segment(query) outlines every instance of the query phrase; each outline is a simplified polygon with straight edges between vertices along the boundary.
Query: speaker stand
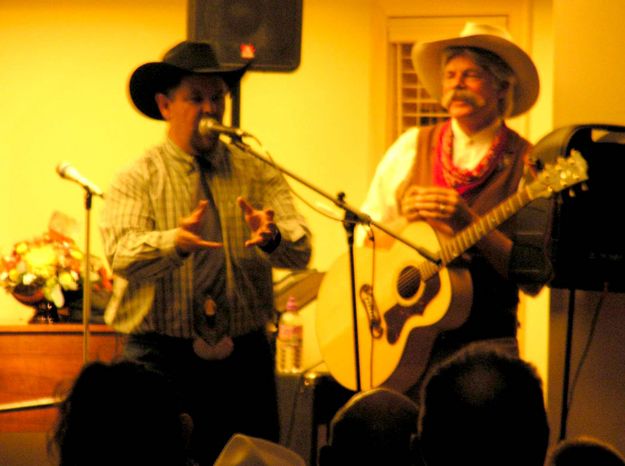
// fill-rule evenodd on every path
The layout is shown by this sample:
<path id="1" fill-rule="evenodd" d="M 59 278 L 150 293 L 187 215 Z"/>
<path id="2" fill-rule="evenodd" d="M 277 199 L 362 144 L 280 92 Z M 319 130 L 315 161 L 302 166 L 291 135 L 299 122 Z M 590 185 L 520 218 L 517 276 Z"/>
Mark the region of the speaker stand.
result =
<path id="1" fill-rule="evenodd" d="M 231 125 L 236 128 L 240 127 L 240 115 L 241 107 L 240 100 L 241 102 L 240 95 L 240 80 L 235 84 L 230 88 L 232 108 L 231 117 L 232 122 Z"/>
<path id="2" fill-rule="evenodd" d="M 569 403 L 569 385 L 572 347 L 573 335 L 573 329 L 575 305 L 575 289 L 571 288 L 569 291 L 569 298 L 566 333 L 565 340 L 565 352 L 563 374 L 562 399 L 561 404 L 560 433 L 559 440 L 564 440 L 566 437 Z"/>

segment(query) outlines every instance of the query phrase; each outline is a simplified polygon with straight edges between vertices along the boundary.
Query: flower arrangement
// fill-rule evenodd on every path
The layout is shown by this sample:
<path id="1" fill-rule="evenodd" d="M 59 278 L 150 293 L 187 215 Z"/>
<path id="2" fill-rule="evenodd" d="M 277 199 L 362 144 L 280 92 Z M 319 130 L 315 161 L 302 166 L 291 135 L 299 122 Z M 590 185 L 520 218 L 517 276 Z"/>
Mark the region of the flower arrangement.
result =
<path id="1" fill-rule="evenodd" d="M 60 309 L 66 306 L 67 296 L 74 295 L 81 290 L 84 276 L 84 255 L 72 239 L 50 230 L 49 232 L 30 241 L 22 241 L 16 244 L 10 254 L 0 259 L 0 284 L 19 301 L 25 304 L 34 305 L 42 301 L 47 301 Z M 96 257 L 92 256 L 90 262 L 90 278 L 93 290 L 105 290 L 110 291 L 112 287 L 105 267 L 101 260 Z"/>

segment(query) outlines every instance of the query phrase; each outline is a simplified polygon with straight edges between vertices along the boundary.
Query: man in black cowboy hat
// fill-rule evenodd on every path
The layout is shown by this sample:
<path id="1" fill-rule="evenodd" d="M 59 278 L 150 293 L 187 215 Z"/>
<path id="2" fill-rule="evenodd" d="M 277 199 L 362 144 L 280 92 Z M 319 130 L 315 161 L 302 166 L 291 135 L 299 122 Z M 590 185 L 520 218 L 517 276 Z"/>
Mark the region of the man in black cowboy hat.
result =
<path id="1" fill-rule="evenodd" d="M 513 42 L 505 29 L 483 24 L 467 23 L 459 37 L 414 45 L 412 57 L 417 74 L 428 92 L 447 109 L 450 119 L 433 126 L 410 129 L 395 141 L 379 165 L 362 209 L 378 221 L 400 232 L 413 222 L 424 221 L 439 234 L 452 235 L 464 229 L 516 192 L 525 180 L 532 175 L 531 144 L 505 125 L 505 119 L 528 111 L 537 100 L 539 89 L 539 77 L 531 58 Z M 519 288 L 531 294 L 537 293 L 550 276 L 551 268 L 543 249 L 548 225 L 548 204 L 536 215 L 531 216 L 524 240 L 517 234 L 521 214 L 489 233 L 485 232 L 476 245 L 452 264 L 463 295 L 454 296 L 453 286 L 439 292 L 452 292 L 446 322 L 455 321 L 449 328 L 442 328 L 433 343 L 430 363 L 445 358 L 462 347 L 476 341 L 487 340 L 516 354 L 517 309 Z M 375 231 L 376 245 L 381 246 L 391 238 Z M 449 317 L 455 309 L 468 307 L 467 315 Z M 424 375 L 415 370 L 414 381 Z M 365 232 L 360 230 L 360 240 L 365 241 Z M 423 238 L 408 238 L 418 242 Z"/>
<path id="2" fill-rule="evenodd" d="M 265 329 L 273 314 L 272 267 L 305 268 L 311 255 L 310 232 L 294 206 L 287 182 L 279 172 L 213 134 L 199 131 L 200 120 L 207 118 L 222 121 L 228 89 L 242 78 L 245 67 L 220 67 L 209 44 L 185 41 L 169 50 L 162 61 L 144 64 L 134 71 L 129 82 L 130 98 L 139 111 L 151 118 L 168 122 L 166 140 L 126 168 L 115 178 L 107 194 L 101 225 L 106 254 L 115 275 L 113 296 L 104 316 L 117 331 L 129 334 L 124 356 L 144 362 L 170 376 L 182 392 L 195 425 L 193 452 L 200 464 L 211 464 L 227 440 L 236 432 L 278 441 L 278 423 L 272 352 Z"/>

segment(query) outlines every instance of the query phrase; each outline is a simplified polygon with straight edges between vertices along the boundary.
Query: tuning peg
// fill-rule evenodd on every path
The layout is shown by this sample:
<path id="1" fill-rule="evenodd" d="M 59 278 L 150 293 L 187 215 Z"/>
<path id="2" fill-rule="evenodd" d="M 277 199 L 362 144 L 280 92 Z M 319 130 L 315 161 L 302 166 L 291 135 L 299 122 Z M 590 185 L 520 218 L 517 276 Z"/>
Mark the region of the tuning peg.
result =
<path id="1" fill-rule="evenodd" d="M 541 171 L 544 167 L 545 163 L 544 165 L 543 161 L 532 156 L 530 156 L 528 160 L 528 163 L 538 171 Z"/>
<path id="2" fill-rule="evenodd" d="M 568 193 L 569 197 L 573 198 L 577 195 L 576 194 L 573 188 L 570 188 L 568 191 Z"/>
<path id="3" fill-rule="evenodd" d="M 582 183 L 581 184 L 581 189 L 584 193 L 585 192 L 589 190 L 588 184 L 584 182 Z"/>

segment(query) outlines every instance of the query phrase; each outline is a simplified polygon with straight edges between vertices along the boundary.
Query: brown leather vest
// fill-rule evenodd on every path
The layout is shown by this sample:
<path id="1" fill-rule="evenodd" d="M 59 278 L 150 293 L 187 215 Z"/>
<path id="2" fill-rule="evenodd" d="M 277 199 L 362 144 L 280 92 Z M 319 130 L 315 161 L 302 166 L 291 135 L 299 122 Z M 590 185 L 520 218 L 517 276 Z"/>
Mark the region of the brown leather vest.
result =
<path id="1" fill-rule="evenodd" d="M 510 133 L 506 143 L 500 164 L 484 183 L 467 201 L 470 207 L 474 209 L 479 215 L 483 215 L 502 201 L 516 192 L 524 170 L 525 162 L 531 148 L 530 143 L 510 129 Z M 433 186 L 433 162 L 436 156 L 437 144 L 444 124 L 440 123 L 434 126 L 423 127 L 419 129 L 416 148 L 417 155 L 406 179 L 401 183 L 396 192 L 396 197 L 398 204 L 408 186 L 412 185 L 427 186 Z M 499 229 L 510 233 L 509 221 Z"/>

